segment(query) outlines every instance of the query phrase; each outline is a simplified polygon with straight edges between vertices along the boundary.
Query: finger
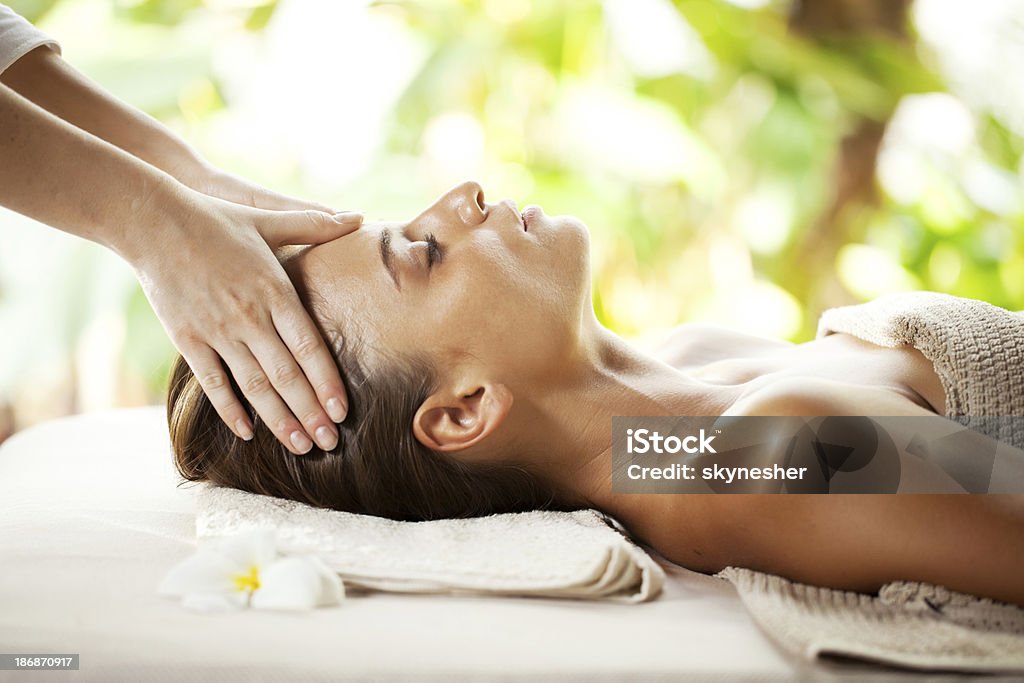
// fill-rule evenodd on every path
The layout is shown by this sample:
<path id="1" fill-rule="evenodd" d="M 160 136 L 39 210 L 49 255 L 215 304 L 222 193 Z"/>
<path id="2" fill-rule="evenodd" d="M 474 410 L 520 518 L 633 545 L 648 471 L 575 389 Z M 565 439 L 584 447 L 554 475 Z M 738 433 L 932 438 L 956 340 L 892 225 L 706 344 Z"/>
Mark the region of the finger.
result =
<path id="1" fill-rule="evenodd" d="M 311 450 L 313 443 L 300 422 L 292 413 L 279 395 L 271 380 L 248 347 L 240 343 L 233 343 L 228 350 L 221 352 L 238 385 L 256 412 L 280 442 L 296 455 L 303 455 Z"/>
<path id="2" fill-rule="evenodd" d="M 318 446 L 324 450 L 331 450 L 338 445 L 338 431 L 332 420 L 325 412 L 319 399 L 304 372 L 297 363 L 293 353 L 275 333 L 261 337 L 250 344 L 250 349 L 279 396 L 284 402 L 291 413 L 297 417 L 304 428 L 306 434 L 311 435 Z M 308 343 L 313 344 L 312 338 Z"/>
<path id="3" fill-rule="evenodd" d="M 359 228 L 363 220 L 363 214 L 356 212 L 346 212 L 333 215 L 311 210 L 304 211 L 261 212 L 256 221 L 258 230 L 271 247 L 275 248 L 287 245 L 297 245 L 318 244 L 336 239 L 350 233 Z"/>
<path id="4" fill-rule="evenodd" d="M 231 386 L 229 377 L 219 356 L 206 344 L 183 350 L 182 355 L 219 416 L 237 437 L 247 441 L 253 439 L 253 427 L 248 415 Z"/>
<path id="5" fill-rule="evenodd" d="M 253 191 L 251 205 L 259 209 L 274 211 L 297 211 L 312 210 L 331 215 L 336 214 L 336 210 L 316 202 L 307 201 L 291 197 L 263 188 L 259 188 Z"/>
<path id="6" fill-rule="evenodd" d="M 333 214 L 337 211 L 318 203 L 299 199 L 276 192 L 250 182 L 233 174 L 221 171 L 212 173 L 212 179 L 201 191 L 227 201 L 255 208 L 276 211 L 294 211 L 313 210 Z"/>
<path id="7" fill-rule="evenodd" d="M 271 314 L 276 328 L 280 337 L 298 363 L 315 392 L 320 403 L 334 422 L 343 422 L 348 412 L 348 400 L 343 381 L 340 375 L 336 359 L 306 311 L 300 305 L 272 309 Z"/>

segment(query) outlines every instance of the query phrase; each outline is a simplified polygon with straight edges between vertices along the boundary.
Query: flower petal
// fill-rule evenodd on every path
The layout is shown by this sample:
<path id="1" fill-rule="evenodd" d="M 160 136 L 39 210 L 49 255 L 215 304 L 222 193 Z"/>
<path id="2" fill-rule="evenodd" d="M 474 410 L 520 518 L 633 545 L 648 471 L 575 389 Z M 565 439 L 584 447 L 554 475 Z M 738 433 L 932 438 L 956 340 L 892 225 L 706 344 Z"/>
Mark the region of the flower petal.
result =
<path id="1" fill-rule="evenodd" d="M 234 565 L 226 557 L 216 552 L 200 550 L 195 554 L 183 560 L 171 568 L 158 586 L 158 594 L 167 597 L 182 597 L 188 594 L 197 593 L 207 594 L 232 592 L 234 587 L 231 577 Z"/>
<path id="2" fill-rule="evenodd" d="M 344 590 L 339 587 L 340 579 L 315 558 L 305 557 L 285 557 L 272 563 L 261 571 L 260 587 L 253 595 L 251 604 L 255 608 L 293 610 L 306 610 L 323 605 L 337 604 Z M 334 575 L 333 583 L 329 575 Z"/>
<path id="3" fill-rule="evenodd" d="M 269 564 L 276 558 L 275 537 L 273 529 L 263 528 L 257 528 L 226 537 L 212 539 L 212 548 L 222 553 L 230 559 L 238 568 L 246 570 L 254 566 L 261 567 Z"/>
<path id="4" fill-rule="evenodd" d="M 310 555 L 304 558 L 313 564 L 317 570 L 320 580 L 320 598 L 318 602 L 318 606 L 333 606 L 339 604 L 346 596 L 344 584 L 340 576 L 318 557 Z"/>

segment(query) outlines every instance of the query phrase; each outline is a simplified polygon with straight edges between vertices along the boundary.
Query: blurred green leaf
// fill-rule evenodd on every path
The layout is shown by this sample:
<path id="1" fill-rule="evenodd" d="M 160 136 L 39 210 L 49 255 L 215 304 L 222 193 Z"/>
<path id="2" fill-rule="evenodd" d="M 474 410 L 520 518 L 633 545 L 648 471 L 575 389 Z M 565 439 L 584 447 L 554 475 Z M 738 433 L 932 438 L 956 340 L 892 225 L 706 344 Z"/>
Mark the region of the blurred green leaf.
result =
<path id="1" fill-rule="evenodd" d="M 279 4 L 276 0 L 256 7 L 250 13 L 245 23 L 245 28 L 250 31 L 259 31 L 265 28 L 274 14 Z"/>
<path id="2" fill-rule="evenodd" d="M 119 15 L 136 22 L 172 26 L 180 24 L 190 12 L 203 4 L 203 0 L 114 0 Z"/>

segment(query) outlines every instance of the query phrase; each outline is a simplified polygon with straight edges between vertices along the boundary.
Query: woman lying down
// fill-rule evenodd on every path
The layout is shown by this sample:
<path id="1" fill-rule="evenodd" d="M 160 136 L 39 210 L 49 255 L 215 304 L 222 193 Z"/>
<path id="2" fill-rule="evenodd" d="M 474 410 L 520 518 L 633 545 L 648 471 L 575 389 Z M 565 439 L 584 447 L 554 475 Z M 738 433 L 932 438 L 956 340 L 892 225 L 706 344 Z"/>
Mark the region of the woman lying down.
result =
<path id="1" fill-rule="evenodd" d="M 409 223 L 369 224 L 346 237 L 289 255 L 286 266 L 305 303 L 333 347 L 352 400 L 337 448 L 296 457 L 281 445 L 268 426 L 257 420 L 253 440 L 241 441 L 223 424 L 186 364 L 179 358 L 172 375 L 167 411 L 176 463 L 184 477 L 335 509 L 404 520 L 475 516 L 534 509 L 596 508 L 621 521 L 633 535 L 674 562 L 697 571 L 713 572 L 730 565 L 747 567 L 815 585 L 872 592 L 890 580 L 920 580 L 969 593 L 1024 605 L 1024 495 L 653 495 L 612 493 L 610 420 L 617 415 L 948 415 L 946 391 L 931 362 L 911 346 L 884 348 L 838 332 L 798 346 L 702 326 L 683 326 L 655 356 L 641 351 L 598 324 L 591 305 L 588 230 L 575 218 L 549 216 L 534 206 L 520 213 L 512 202 L 486 203 L 480 186 L 469 182 L 453 189 Z"/>

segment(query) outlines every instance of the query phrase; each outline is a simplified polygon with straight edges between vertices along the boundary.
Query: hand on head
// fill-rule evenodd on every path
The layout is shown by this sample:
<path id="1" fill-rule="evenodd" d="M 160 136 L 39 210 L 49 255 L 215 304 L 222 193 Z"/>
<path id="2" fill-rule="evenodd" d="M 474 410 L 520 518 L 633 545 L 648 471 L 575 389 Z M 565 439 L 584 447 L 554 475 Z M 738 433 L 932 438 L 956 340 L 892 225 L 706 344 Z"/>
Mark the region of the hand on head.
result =
<path id="1" fill-rule="evenodd" d="M 334 423 L 344 420 L 348 406 L 346 392 L 334 358 L 273 252 L 286 245 L 325 243 L 358 229 L 363 215 L 351 212 L 332 214 L 313 209 L 277 211 L 253 208 L 186 190 L 187 216 L 149 238 L 131 257 L 151 304 L 221 418 L 239 438 L 252 439 L 253 423 L 235 391 L 236 386 L 276 437 L 295 454 L 305 454 L 315 444 L 326 451 L 335 448 L 339 436 Z M 283 196 L 249 194 L 259 202 L 280 206 Z M 297 200 L 289 200 L 288 206 L 301 206 Z"/>

